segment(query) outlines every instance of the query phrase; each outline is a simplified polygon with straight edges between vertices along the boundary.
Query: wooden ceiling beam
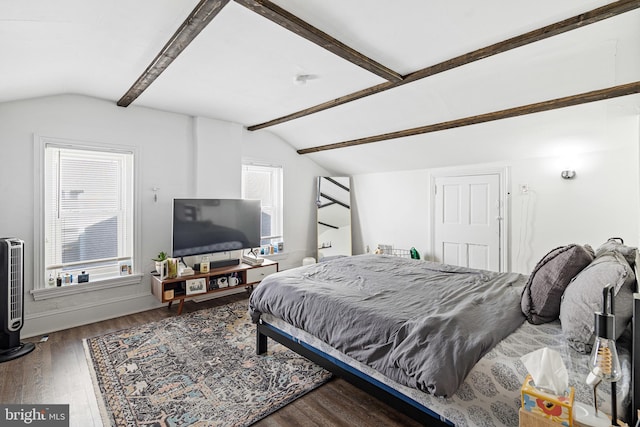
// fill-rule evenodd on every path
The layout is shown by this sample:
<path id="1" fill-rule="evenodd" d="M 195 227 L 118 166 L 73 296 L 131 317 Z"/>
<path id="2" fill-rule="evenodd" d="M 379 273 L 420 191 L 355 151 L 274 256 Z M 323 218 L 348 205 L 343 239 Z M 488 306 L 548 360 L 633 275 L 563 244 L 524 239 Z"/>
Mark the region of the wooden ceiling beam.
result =
<path id="1" fill-rule="evenodd" d="M 155 80 L 178 56 L 215 17 L 230 0 L 201 0 L 145 70 L 136 81 L 117 103 L 118 106 L 127 107 L 149 87 Z"/>
<path id="2" fill-rule="evenodd" d="M 294 33 L 329 51 L 338 56 L 388 81 L 398 82 L 402 79 L 401 75 L 357 51 L 348 46 L 268 0 L 234 0 L 239 4 L 251 10 Z"/>
<path id="3" fill-rule="evenodd" d="M 388 140 L 401 138 L 488 122 L 562 108 L 619 97 L 640 93 L 640 81 L 629 83 L 608 88 L 541 102 L 454 120 L 403 130 L 336 143 L 296 150 L 298 154 L 308 154 L 323 151 L 355 146 Z"/>
<path id="4" fill-rule="evenodd" d="M 408 74 L 401 80 L 393 82 L 387 82 L 358 91 L 266 122 L 250 126 L 246 129 L 253 131 L 276 125 L 322 111 L 375 94 L 440 73 L 501 53 L 582 27 L 613 17 L 640 7 L 640 0 L 620 0 L 555 23 L 476 50 Z"/>

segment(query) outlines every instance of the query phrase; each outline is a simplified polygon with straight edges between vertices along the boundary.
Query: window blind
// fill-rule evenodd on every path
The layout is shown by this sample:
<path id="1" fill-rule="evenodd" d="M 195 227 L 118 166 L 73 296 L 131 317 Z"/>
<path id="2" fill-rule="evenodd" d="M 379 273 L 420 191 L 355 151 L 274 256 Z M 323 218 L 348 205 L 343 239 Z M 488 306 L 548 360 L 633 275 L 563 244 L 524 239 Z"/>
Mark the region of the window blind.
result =
<path id="1" fill-rule="evenodd" d="M 268 244 L 273 241 L 282 240 L 283 209 L 282 202 L 282 167 L 250 164 L 243 165 L 242 190 L 244 199 L 256 199 L 261 200 L 262 217 L 261 232 L 262 244 Z"/>

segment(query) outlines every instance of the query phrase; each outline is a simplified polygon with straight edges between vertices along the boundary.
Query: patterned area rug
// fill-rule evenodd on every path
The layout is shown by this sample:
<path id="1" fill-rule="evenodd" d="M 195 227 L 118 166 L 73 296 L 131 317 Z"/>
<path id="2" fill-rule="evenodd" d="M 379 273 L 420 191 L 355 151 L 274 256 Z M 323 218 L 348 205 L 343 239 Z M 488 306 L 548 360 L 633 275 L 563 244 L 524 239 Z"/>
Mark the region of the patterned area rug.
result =
<path id="1" fill-rule="evenodd" d="M 249 321 L 246 300 L 204 310 L 85 340 L 84 344 L 106 426 L 248 426 L 329 380 L 330 373 L 271 340 L 268 355 L 255 356 L 255 326 Z"/>

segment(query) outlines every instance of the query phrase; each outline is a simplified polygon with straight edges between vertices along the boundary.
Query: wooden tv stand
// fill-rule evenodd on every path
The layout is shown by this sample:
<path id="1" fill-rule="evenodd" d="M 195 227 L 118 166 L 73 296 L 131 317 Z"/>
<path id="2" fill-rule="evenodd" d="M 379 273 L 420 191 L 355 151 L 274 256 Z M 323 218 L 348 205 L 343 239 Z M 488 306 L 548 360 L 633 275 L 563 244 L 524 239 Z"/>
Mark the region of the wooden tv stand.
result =
<path id="1" fill-rule="evenodd" d="M 151 281 L 151 289 L 152 293 L 160 302 L 164 303 L 168 302 L 168 308 L 171 308 L 173 301 L 179 301 L 178 311 L 178 315 L 182 314 L 184 300 L 187 299 L 219 292 L 234 288 L 245 287 L 249 291 L 253 289 L 253 285 L 257 284 L 267 276 L 278 271 L 278 263 L 265 259 L 261 265 L 254 266 L 242 263 L 235 265 L 212 269 L 206 273 L 199 273 L 188 276 L 179 276 L 175 278 L 161 280 L 158 276 L 152 276 Z M 188 284 L 187 281 L 203 278 L 205 285 L 205 290 L 195 293 L 187 293 Z M 219 288 L 216 283 L 218 278 L 234 276 L 239 279 L 239 283 L 234 286 L 230 286 Z"/>

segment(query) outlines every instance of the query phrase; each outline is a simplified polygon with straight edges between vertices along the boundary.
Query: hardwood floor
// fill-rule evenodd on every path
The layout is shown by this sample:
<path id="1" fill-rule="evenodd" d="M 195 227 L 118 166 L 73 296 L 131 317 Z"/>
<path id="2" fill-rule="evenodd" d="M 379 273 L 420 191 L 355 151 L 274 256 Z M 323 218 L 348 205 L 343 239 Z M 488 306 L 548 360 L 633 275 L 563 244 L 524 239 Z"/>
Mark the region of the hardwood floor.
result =
<path id="1" fill-rule="evenodd" d="M 98 406 L 85 356 L 82 339 L 158 320 L 176 315 L 177 306 L 169 310 L 165 307 L 49 334 L 47 341 L 40 342 L 41 336 L 22 340 L 36 343 L 35 351 L 21 358 L 0 364 L 0 403 L 52 404 L 70 404 L 70 426 L 85 427 L 102 425 Z M 333 379 L 328 383 L 309 393 L 255 424 L 260 427 L 352 426 L 418 426 L 418 423 L 341 379 Z M 246 298 L 244 293 L 199 303 L 185 302 L 184 313 L 224 304 Z"/>

